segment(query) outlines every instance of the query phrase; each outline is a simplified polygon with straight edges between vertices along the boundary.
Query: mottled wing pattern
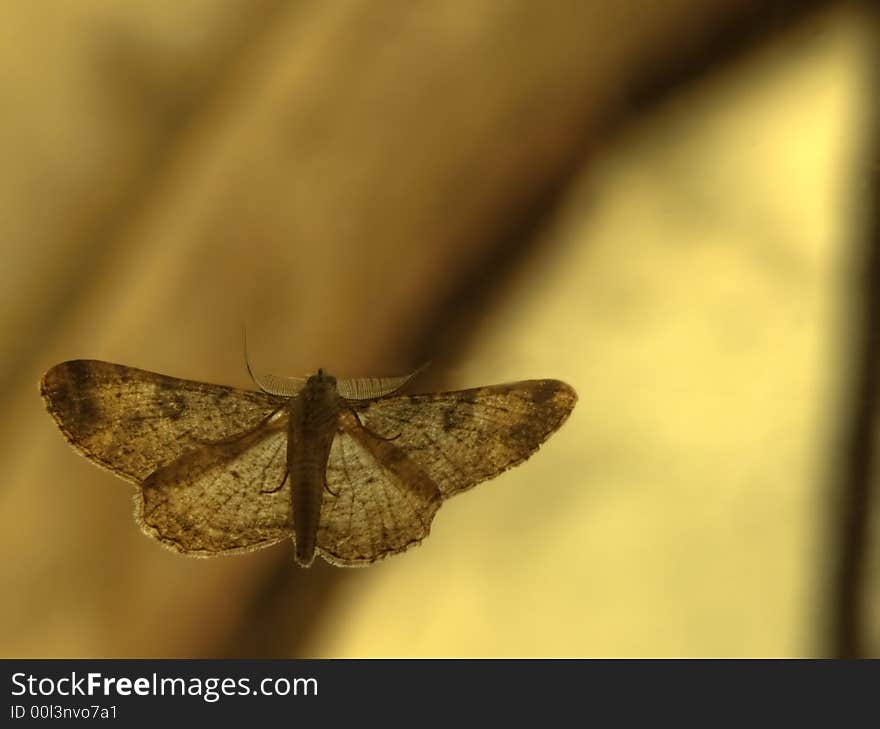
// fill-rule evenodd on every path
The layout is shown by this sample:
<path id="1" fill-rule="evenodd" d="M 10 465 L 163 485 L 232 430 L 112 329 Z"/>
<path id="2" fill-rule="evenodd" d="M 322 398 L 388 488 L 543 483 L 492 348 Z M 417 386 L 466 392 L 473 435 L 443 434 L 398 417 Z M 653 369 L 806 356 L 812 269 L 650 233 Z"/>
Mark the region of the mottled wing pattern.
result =
<path id="1" fill-rule="evenodd" d="M 48 371 L 41 381 L 41 392 L 49 411 L 70 443 L 85 456 L 128 480 L 139 483 L 157 469 L 193 449 L 253 428 L 285 401 L 262 393 L 174 378 L 130 367 L 92 360 L 76 360 L 59 364 Z"/>
<path id="2" fill-rule="evenodd" d="M 360 420 L 366 428 L 378 436 L 389 438 L 436 483 L 445 498 L 493 477 L 527 459 L 568 417 L 577 399 L 575 391 L 568 384 L 555 380 L 531 380 L 446 393 L 391 397 L 377 400 L 358 410 Z"/>
<path id="3" fill-rule="evenodd" d="M 137 520 L 145 532 L 178 551 L 201 556 L 252 550 L 294 536 L 292 501 L 287 462 L 289 429 L 287 397 L 185 380 L 100 361 L 78 360 L 59 364 L 44 375 L 40 388 L 48 409 L 71 444 L 90 459 L 141 486 L 137 499 Z M 432 521 L 443 500 L 524 461 L 566 420 L 577 399 L 573 388 L 556 380 L 535 380 L 447 393 L 355 399 L 368 393 L 385 395 L 391 381 L 360 381 L 339 416 L 328 460 L 316 549 L 330 562 L 345 565 L 366 564 L 414 545 L 428 535 Z"/>
<path id="4" fill-rule="evenodd" d="M 362 427 L 350 411 L 340 417 L 340 429 L 332 444 L 326 474 L 326 484 L 317 539 L 318 550 L 330 562 L 345 565 L 369 564 L 385 556 L 401 552 L 428 536 L 431 522 L 442 500 L 440 492 L 428 476 L 407 458 L 407 454 L 393 442 L 378 438 Z"/>
<path id="5" fill-rule="evenodd" d="M 144 481 L 138 498 L 136 517 L 145 532 L 178 551 L 197 556 L 246 551 L 268 546 L 293 534 L 290 485 L 287 479 L 286 448 L 287 441 L 286 418 L 279 416 L 277 421 L 238 437 L 189 452 L 156 471 Z"/>
<path id="6" fill-rule="evenodd" d="M 332 493 L 325 493 L 317 544 L 324 556 L 332 562 L 351 565 L 368 563 L 403 550 L 422 540 L 429 532 L 431 522 L 442 500 L 495 476 L 527 459 L 567 418 L 577 400 L 573 388 L 557 380 L 534 380 L 446 393 L 386 397 L 369 402 L 350 402 L 356 417 L 349 411 L 341 417 L 339 433 L 334 441 L 327 470 L 327 487 Z"/>

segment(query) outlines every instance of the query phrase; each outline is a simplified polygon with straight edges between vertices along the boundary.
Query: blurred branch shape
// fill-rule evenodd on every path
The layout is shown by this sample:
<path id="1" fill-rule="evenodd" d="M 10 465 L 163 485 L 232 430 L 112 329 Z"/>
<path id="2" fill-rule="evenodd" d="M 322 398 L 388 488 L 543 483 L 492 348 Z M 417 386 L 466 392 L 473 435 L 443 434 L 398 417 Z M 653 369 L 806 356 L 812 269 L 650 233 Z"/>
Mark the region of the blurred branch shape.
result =
<path id="1" fill-rule="evenodd" d="M 873 104 L 869 101 L 872 117 L 867 128 L 868 157 L 865 171 L 868 176 L 864 248 L 855 263 L 853 313 L 861 319 L 855 324 L 854 363 L 850 421 L 848 427 L 843 476 L 844 480 L 840 490 L 837 529 L 838 544 L 833 615 L 833 653 L 840 658 L 868 657 L 873 651 L 866 639 L 870 575 L 868 566 L 871 543 L 870 527 L 873 504 L 875 443 L 880 423 L 880 279 L 880 143 L 880 116 L 875 109 L 880 96 L 875 62 L 872 78 L 868 78 Z M 876 10 L 869 8 L 867 13 L 873 22 L 872 53 L 876 59 L 880 43 Z"/>

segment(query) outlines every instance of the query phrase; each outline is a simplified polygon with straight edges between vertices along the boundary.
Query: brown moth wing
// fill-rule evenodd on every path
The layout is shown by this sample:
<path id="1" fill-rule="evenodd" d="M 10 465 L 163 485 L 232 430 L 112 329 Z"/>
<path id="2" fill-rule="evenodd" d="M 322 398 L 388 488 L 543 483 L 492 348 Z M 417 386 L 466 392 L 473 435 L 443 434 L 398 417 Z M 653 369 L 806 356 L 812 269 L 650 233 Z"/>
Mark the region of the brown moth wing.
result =
<path id="1" fill-rule="evenodd" d="M 130 367 L 93 360 L 75 360 L 62 363 L 47 371 L 41 381 L 41 392 L 47 408 L 72 446 L 91 460 L 130 481 L 139 483 L 158 468 L 173 461 L 185 453 L 209 443 L 241 433 L 253 428 L 284 403 L 284 398 L 222 386 L 175 378 Z"/>
<path id="2" fill-rule="evenodd" d="M 567 418 L 578 399 L 573 388 L 557 380 L 534 380 L 446 393 L 385 397 L 370 401 L 348 403 L 352 409 L 343 414 L 327 468 L 327 483 L 318 538 L 319 551 L 331 562 L 348 565 L 367 564 L 418 543 L 428 534 L 432 520 L 442 500 L 493 477 L 527 459 Z"/>
<path id="3" fill-rule="evenodd" d="M 380 437 L 389 438 L 437 484 L 445 498 L 493 477 L 527 459 L 567 419 L 577 400 L 576 392 L 564 382 L 544 379 L 524 381 L 446 393 L 391 397 L 376 400 L 357 410 L 360 420 L 367 429 Z"/>
<path id="4" fill-rule="evenodd" d="M 60 364 L 45 373 L 40 388 L 49 411 L 71 444 L 89 459 L 142 486 L 137 502 L 137 521 L 147 533 L 176 550 L 199 556 L 249 551 L 293 536 L 291 489 L 287 476 L 287 416 L 283 411 L 289 398 L 181 379 L 100 361 L 78 360 Z M 441 500 L 484 481 L 525 460 L 565 421 L 576 401 L 574 389 L 556 380 L 535 380 L 454 392 L 345 401 L 329 455 L 316 549 L 329 561 L 343 565 L 362 565 L 404 550 L 426 537 Z"/>
<path id="5" fill-rule="evenodd" d="M 175 550 L 196 556 L 209 556 L 255 550 L 293 536 L 291 491 L 287 471 L 287 422 L 284 416 L 274 421 L 239 437 L 203 447 L 185 454 L 155 472 L 144 481 L 136 509 L 136 518 L 144 531 Z"/>
<path id="6" fill-rule="evenodd" d="M 326 484 L 317 539 L 318 552 L 326 559 L 335 564 L 354 566 L 368 564 L 386 556 L 404 551 L 428 535 L 431 522 L 443 499 L 436 485 L 407 455 L 396 443 L 378 438 L 362 427 L 351 411 L 344 411 L 340 417 L 340 428 L 332 444 L 326 472 Z"/>

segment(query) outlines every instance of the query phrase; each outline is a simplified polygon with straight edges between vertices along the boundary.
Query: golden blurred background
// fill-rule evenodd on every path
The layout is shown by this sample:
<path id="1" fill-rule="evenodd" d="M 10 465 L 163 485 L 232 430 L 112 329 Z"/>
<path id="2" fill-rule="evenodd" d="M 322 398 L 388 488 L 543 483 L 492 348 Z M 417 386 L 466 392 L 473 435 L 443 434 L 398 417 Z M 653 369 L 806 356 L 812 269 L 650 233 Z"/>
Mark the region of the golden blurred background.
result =
<path id="1" fill-rule="evenodd" d="M 710 0 L 533 3 L 529 0 L 129 2 L 81 0 L 75 3 L 4 3 L 0 8 L 0 240 L 4 263 L 0 270 L 0 446 L 6 473 L 0 496 L 0 655 L 7 657 L 621 656 L 804 656 L 880 654 L 880 523 L 866 486 L 854 510 L 862 532 L 840 529 L 859 451 L 863 325 L 859 298 L 878 160 L 872 133 L 877 32 L 866 4 Z M 542 376 L 565 379 L 581 396 L 571 420 L 528 463 L 444 504 L 424 545 L 366 569 L 295 568 L 288 543 L 245 556 L 198 560 L 178 556 L 141 534 L 132 517 L 132 487 L 73 453 L 43 408 L 36 385 L 43 371 L 64 359 L 97 358 L 191 379 L 249 387 L 241 335 L 244 324 L 256 370 L 290 376 L 325 367 L 340 376 L 400 373 L 431 360 L 414 389 L 460 388 Z"/>

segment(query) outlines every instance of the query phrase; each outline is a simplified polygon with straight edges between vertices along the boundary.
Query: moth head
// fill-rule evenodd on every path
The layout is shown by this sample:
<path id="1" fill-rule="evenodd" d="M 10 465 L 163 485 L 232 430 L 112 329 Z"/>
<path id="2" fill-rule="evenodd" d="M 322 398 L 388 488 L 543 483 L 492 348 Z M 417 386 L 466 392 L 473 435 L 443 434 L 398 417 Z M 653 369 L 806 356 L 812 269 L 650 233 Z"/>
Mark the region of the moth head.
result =
<path id="1" fill-rule="evenodd" d="M 319 368 L 317 374 L 313 375 L 308 378 L 308 383 L 312 384 L 319 383 L 325 383 L 335 385 L 337 381 L 335 377 L 328 374 L 326 372 L 323 368 Z"/>

